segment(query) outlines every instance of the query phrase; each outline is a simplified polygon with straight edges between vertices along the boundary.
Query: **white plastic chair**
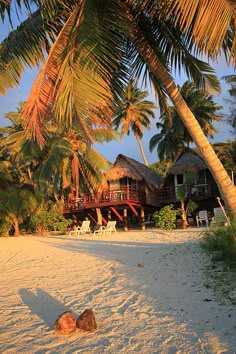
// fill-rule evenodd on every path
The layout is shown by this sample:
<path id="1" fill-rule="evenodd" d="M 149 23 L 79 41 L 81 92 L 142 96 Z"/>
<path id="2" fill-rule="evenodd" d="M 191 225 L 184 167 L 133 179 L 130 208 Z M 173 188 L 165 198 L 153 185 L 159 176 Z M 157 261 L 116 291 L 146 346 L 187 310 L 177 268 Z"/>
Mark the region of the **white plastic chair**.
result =
<path id="1" fill-rule="evenodd" d="M 81 234 L 89 232 L 89 233 L 91 232 L 90 225 L 90 220 L 86 220 L 82 222 L 82 225 L 77 227 L 76 229 L 69 232 L 69 236 L 73 236 L 71 235 L 77 236 Z"/>
<path id="2" fill-rule="evenodd" d="M 219 208 L 214 208 L 214 216 L 212 218 L 211 222 L 211 226 L 222 226 L 227 224 L 226 221 L 226 219 L 221 208 L 217 207 Z"/>
<path id="3" fill-rule="evenodd" d="M 117 232 L 116 227 L 116 221 L 108 221 L 107 225 L 106 226 L 102 226 L 97 230 L 94 231 L 94 234 L 98 233 L 102 234 L 106 234 L 107 233 L 111 234 L 111 232 Z"/>
<path id="4" fill-rule="evenodd" d="M 207 210 L 201 210 L 203 211 L 199 211 L 197 216 L 196 217 L 197 227 L 198 227 L 202 226 L 205 221 L 205 223 L 208 228 L 209 224 L 208 214 Z"/>

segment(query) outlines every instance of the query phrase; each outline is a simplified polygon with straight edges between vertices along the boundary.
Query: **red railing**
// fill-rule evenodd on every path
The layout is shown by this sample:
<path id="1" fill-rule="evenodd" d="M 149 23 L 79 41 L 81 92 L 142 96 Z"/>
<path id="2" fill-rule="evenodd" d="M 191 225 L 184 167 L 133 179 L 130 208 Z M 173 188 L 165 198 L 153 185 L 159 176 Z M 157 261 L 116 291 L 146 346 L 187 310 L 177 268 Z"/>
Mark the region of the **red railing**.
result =
<path id="1" fill-rule="evenodd" d="M 85 195 L 83 197 L 73 200 L 65 200 L 65 209 L 74 209 L 78 210 L 80 209 L 89 208 L 90 206 L 116 204 L 122 204 L 122 202 L 139 202 L 140 200 L 141 195 L 137 190 L 128 188 L 119 188 L 121 189 L 117 190 L 104 191 L 100 193 Z"/>
<path id="2" fill-rule="evenodd" d="M 186 198 L 197 199 L 201 199 L 208 198 L 212 196 L 218 195 L 216 189 L 213 185 L 205 183 L 201 183 L 203 184 L 186 185 Z M 164 187 L 162 188 L 157 192 L 158 198 L 162 201 L 166 200 L 175 201 L 176 199 L 178 187 L 172 186 L 168 187 Z"/>
<path id="3" fill-rule="evenodd" d="M 65 200 L 65 205 L 64 209 L 71 210 L 82 210 L 86 208 L 94 208 L 94 207 L 114 205 L 125 203 L 133 202 L 145 204 L 145 193 L 142 192 L 135 189 L 127 188 L 121 188 L 118 190 L 112 190 L 94 194 L 86 195 L 76 200 Z M 194 200 L 201 200 L 205 199 L 219 195 L 219 193 L 213 185 L 205 183 L 201 184 L 189 185 L 186 186 L 186 198 L 190 198 Z M 171 203 L 175 203 L 177 200 L 177 187 L 173 186 L 165 187 L 159 189 L 156 193 L 156 198 L 160 205 Z"/>

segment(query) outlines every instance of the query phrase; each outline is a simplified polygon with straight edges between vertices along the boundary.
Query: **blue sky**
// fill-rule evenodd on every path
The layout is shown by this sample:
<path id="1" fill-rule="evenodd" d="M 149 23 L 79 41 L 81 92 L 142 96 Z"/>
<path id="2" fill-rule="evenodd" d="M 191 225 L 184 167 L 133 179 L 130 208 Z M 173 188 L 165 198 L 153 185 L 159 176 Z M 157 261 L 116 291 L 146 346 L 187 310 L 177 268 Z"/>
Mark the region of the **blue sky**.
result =
<path id="1" fill-rule="evenodd" d="M 8 120 L 3 117 L 8 111 L 15 111 L 20 101 L 25 100 L 29 94 L 32 85 L 37 74 L 37 69 L 29 69 L 23 74 L 20 86 L 9 90 L 6 96 L 0 96 L 0 126 L 5 126 L 9 124 Z M 121 142 L 113 142 L 106 144 L 96 145 L 96 149 L 112 162 L 114 162 L 116 156 L 120 153 L 133 158 L 141 162 L 142 161 L 137 143 L 131 133 L 129 137 L 124 137 Z M 146 130 L 142 141 L 147 159 L 150 164 L 158 160 L 156 151 L 154 150 L 151 154 L 148 147 L 150 139 L 157 131 L 155 125 L 158 119 L 158 111 L 155 119 L 152 123 L 150 131 Z M 234 137 L 230 131 L 230 125 L 224 121 L 215 125 L 219 131 L 212 142 L 221 141 L 225 141 L 228 139 L 234 139 Z M 221 94 L 215 97 L 215 102 L 224 107 L 223 113 L 229 114 L 230 110 L 230 105 L 226 98 L 230 99 L 227 90 L 227 86 L 222 80 L 222 90 Z M 219 78 L 225 75 L 233 74 L 234 72 L 232 67 L 228 67 L 223 61 L 219 61 L 218 65 L 214 65 L 216 71 Z M 6 22 L 5 24 L 1 24 L 0 39 L 1 40 L 5 37 L 10 30 L 10 25 Z M 182 84 L 186 79 L 182 76 L 175 79 L 177 83 Z M 152 94 L 150 94 L 150 99 L 156 102 Z"/>

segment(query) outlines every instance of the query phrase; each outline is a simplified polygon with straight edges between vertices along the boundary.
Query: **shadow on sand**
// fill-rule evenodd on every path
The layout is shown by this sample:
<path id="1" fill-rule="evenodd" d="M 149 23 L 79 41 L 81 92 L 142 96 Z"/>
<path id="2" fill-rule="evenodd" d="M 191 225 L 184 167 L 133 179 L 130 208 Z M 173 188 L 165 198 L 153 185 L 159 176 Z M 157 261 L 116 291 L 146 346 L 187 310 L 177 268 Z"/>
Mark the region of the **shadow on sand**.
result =
<path id="1" fill-rule="evenodd" d="M 54 328 L 54 323 L 59 315 L 66 311 L 71 310 L 49 294 L 43 290 L 39 288 L 36 289 L 36 294 L 29 290 L 23 288 L 18 291 L 25 305 L 27 305 L 32 313 L 37 315 L 40 318 L 48 325 L 51 330 Z"/>

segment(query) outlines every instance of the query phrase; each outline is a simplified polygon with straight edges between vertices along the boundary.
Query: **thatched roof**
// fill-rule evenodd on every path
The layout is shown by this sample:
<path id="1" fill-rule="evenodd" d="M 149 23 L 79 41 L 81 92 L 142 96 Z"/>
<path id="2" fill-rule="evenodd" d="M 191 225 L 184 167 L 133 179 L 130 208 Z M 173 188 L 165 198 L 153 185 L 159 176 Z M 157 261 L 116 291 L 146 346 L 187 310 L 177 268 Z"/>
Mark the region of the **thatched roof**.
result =
<path id="1" fill-rule="evenodd" d="M 151 189 L 159 188 L 163 180 L 163 178 L 157 172 L 141 163 L 131 158 L 125 156 L 120 153 L 117 157 L 113 167 L 105 173 L 105 177 L 108 181 L 115 180 L 125 177 L 128 177 L 139 181 L 144 180 L 147 186 Z"/>
<path id="2" fill-rule="evenodd" d="M 200 171 L 198 170 L 206 169 L 207 167 L 203 159 L 198 155 L 194 152 L 189 150 L 187 151 L 180 155 L 180 156 L 168 171 L 168 174 L 179 174 L 187 172 L 189 170 Z"/>

